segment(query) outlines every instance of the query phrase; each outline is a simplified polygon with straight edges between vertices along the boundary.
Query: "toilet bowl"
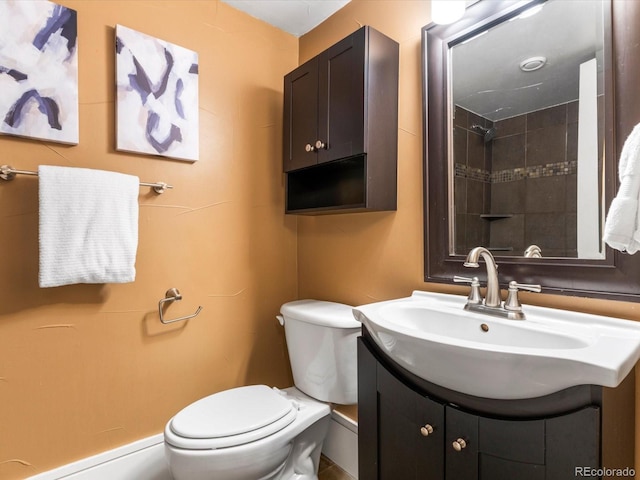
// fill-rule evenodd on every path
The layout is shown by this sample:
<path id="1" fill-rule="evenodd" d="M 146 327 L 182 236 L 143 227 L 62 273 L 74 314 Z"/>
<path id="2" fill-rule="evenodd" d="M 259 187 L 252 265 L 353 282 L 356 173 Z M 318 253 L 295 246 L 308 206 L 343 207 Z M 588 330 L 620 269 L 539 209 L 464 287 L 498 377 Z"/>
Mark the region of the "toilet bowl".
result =
<path id="1" fill-rule="evenodd" d="M 356 339 L 360 332 L 360 324 L 354 318 L 348 305 L 312 300 L 303 300 L 284 304 L 278 318 L 284 326 L 295 386 L 281 390 L 263 385 L 244 386 L 216 393 L 190 404 L 170 419 L 165 428 L 165 455 L 174 480 L 295 480 L 317 480 L 318 465 L 323 442 L 329 427 L 331 408 L 328 402 L 349 404 L 357 401 L 356 355 Z"/>

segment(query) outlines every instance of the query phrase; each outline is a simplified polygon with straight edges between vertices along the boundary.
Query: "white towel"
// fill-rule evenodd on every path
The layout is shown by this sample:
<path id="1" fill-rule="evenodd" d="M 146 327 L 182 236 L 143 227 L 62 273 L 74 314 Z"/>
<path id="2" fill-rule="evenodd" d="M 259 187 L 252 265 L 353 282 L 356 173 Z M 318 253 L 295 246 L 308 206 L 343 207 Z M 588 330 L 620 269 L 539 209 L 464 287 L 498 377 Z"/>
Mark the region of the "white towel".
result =
<path id="1" fill-rule="evenodd" d="M 640 250 L 640 211 L 639 207 L 640 193 L 640 124 L 637 124 L 626 140 L 622 150 L 618 166 L 620 183 L 620 189 L 611 204 L 605 221 L 603 240 L 612 248 L 632 254 Z"/>
<path id="2" fill-rule="evenodd" d="M 125 283 L 135 281 L 135 262 L 138 239 L 138 205 L 139 177 L 112 172 L 80 168 L 40 166 L 38 171 L 39 179 L 39 239 L 40 243 L 39 260 L 39 285 L 43 288 L 79 283 Z"/>

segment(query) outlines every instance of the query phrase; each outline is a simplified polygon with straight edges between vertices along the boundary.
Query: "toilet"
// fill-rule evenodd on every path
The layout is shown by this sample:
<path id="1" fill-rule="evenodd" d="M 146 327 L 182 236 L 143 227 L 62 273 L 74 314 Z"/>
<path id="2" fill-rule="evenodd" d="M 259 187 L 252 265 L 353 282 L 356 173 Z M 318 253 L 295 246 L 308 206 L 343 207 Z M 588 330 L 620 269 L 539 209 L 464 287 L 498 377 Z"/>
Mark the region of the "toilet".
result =
<path id="1" fill-rule="evenodd" d="M 164 431 L 165 456 L 174 480 L 317 480 L 319 460 L 323 442 L 329 428 L 331 404 L 355 404 L 357 400 L 357 364 L 356 341 L 361 325 L 353 316 L 351 306 L 332 302 L 312 300 L 301 300 L 284 304 L 277 318 L 284 327 L 295 386 L 279 390 L 265 385 L 250 385 L 219 392 L 199 400 L 186 407 L 169 420 Z"/>

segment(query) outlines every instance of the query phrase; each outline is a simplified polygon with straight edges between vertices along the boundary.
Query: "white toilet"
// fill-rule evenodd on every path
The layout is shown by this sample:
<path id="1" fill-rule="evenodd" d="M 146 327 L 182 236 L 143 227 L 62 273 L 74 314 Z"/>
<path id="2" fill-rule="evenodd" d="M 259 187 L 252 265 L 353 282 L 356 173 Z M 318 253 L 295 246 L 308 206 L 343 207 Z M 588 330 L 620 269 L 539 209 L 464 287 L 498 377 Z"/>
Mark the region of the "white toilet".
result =
<path id="1" fill-rule="evenodd" d="M 318 465 L 323 442 L 329 427 L 331 408 L 329 403 L 352 404 L 357 403 L 357 364 L 356 341 L 361 325 L 352 315 L 352 307 L 343 304 L 312 300 L 301 300 L 284 304 L 278 318 L 284 326 L 295 386 L 280 390 L 263 385 L 254 385 L 236 388 L 217 393 L 197 401 L 183 409 L 168 422 L 165 428 L 165 454 L 174 480 L 317 480 Z"/>

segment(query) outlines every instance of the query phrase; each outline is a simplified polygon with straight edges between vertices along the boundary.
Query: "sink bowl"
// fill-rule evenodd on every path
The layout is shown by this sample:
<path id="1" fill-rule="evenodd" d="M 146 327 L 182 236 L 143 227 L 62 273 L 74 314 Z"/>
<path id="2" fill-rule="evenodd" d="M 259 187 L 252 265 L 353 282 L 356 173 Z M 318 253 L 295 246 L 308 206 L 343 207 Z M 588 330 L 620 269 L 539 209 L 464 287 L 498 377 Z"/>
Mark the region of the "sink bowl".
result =
<path id="1" fill-rule="evenodd" d="M 553 393 L 573 386 L 587 384 L 615 387 L 621 383 L 640 357 L 640 323 L 608 317 L 534 306 L 523 306 L 527 320 L 509 320 L 463 310 L 467 298 L 462 296 L 415 291 L 411 297 L 365 305 L 354 309 L 354 314 L 365 326 L 378 346 L 394 361 L 417 376 L 435 384 L 470 395 L 498 399 L 516 399 L 533 398 Z"/>

